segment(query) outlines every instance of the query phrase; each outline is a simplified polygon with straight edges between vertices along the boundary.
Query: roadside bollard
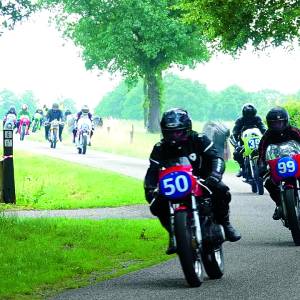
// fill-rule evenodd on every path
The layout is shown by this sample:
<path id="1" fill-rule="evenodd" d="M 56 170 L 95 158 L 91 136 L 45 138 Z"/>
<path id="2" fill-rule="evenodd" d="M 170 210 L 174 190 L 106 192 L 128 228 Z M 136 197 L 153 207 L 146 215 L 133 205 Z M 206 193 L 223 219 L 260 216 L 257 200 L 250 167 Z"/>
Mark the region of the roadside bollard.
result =
<path id="1" fill-rule="evenodd" d="M 11 124 L 8 124 L 8 128 L 3 130 L 3 156 L 2 167 L 3 165 L 2 174 L 2 194 L 4 203 L 9 203 L 14 204 L 16 203 L 15 188 L 14 172 L 13 155 L 13 129 Z"/>

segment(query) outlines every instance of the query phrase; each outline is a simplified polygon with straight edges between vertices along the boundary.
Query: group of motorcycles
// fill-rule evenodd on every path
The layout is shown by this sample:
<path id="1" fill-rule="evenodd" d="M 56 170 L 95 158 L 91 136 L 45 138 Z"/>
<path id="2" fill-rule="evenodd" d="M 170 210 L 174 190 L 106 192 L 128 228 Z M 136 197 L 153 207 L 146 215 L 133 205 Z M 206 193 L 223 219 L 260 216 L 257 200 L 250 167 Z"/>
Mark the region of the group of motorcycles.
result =
<path id="1" fill-rule="evenodd" d="M 79 119 L 79 121 L 72 126 L 76 126 L 77 130 L 75 140 L 75 144 L 79 154 L 86 154 L 87 146 L 90 145 L 90 139 L 91 133 L 93 129 L 93 125 L 91 121 L 88 116 L 84 116 Z M 43 120 L 43 116 L 39 113 L 35 113 L 33 119 L 31 126 L 31 131 L 34 133 L 41 129 L 42 126 L 49 126 L 49 132 L 48 139 L 50 144 L 50 148 L 56 148 L 57 143 L 59 139 L 59 126 L 63 126 L 64 123 L 55 119 L 48 123 Z M 20 137 L 20 140 L 23 141 L 25 136 L 29 134 L 29 130 L 30 120 L 29 116 L 24 115 L 20 117 L 19 124 L 17 131 Z M 8 114 L 4 120 L 3 129 L 9 129 L 14 130 L 17 125 L 17 120 L 15 114 Z"/>
<path id="2" fill-rule="evenodd" d="M 212 207 L 211 191 L 204 184 L 204 180 L 193 175 L 191 166 L 188 157 L 179 157 L 178 159 L 167 161 L 160 172 L 158 193 L 169 202 L 171 232 L 183 272 L 187 282 L 192 287 L 199 287 L 203 281 L 205 271 L 209 278 L 214 279 L 222 278 L 224 271 L 224 258 L 222 245 L 225 239 L 223 226 L 216 223 Z M 280 191 L 283 225 L 290 230 L 295 245 L 300 246 L 300 144 L 295 141 L 291 141 L 277 145 L 273 144 L 268 147 L 266 153 L 266 160 L 268 164 L 268 171 L 264 178 L 259 177 L 258 160 L 258 146 L 261 139 L 261 134 L 257 128 L 252 128 L 244 131 L 241 137 L 241 149 L 244 159 L 243 177 L 245 182 L 251 186 L 252 192 L 262 196 L 264 192 L 264 179 L 269 176 L 278 184 Z"/>

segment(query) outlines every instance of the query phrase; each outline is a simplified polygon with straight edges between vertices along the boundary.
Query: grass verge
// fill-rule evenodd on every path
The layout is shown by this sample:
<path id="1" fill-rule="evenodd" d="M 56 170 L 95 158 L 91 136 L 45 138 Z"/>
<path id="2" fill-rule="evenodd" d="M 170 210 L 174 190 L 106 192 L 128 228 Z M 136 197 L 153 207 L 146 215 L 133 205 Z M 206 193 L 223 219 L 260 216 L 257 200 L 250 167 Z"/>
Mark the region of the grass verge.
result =
<path id="1" fill-rule="evenodd" d="M 23 152 L 16 152 L 14 161 L 15 169 L 17 207 L 41 209 L 60 209 L 81 208 L 104 207 L 112 207 L 137 204 L 145 204 L 142 181 L 116 173 L 71 163 L 56 159 Z"/>
<path id="2" fill-rule="evenodd" d="M 103 220 L 99 221 L 62 219 L 21 219 L 0 217 L 0 279 L 0 299 L 43 299 L 65 289 L 76 288 L 114 277 L 159 263 L 170 258 L 164 254 L 167 239 L 167 235 L 157 220 Z"/>

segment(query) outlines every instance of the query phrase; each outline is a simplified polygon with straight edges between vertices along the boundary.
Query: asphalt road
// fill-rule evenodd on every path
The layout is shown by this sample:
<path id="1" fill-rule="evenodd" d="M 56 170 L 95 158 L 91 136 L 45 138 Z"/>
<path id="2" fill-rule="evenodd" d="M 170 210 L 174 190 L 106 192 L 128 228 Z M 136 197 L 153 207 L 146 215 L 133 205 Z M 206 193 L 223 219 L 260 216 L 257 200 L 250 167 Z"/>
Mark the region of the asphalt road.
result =
<path id="1" fill-rule="evenodd" d="M 271 217 L 275 206 L 268 195 L 258 196 L 250 193 L 250 187 L 239 179 L 231 175 L 225 175 L 224 180 L 230 187 L 232 192 L 231 215 L 232 223 L 242 232 L 242 238 L 239 242 L 233 243 L 226 242 L 224 246 L 225 258 L 225 274 L 221 280 L 211 280 L 207 278 L 200 288 L 189 288 L 185 281 L 178 259 L 173 259 L 165 263 L 120 277 L 83 288 L 68 291 L 57 296 L 52 299 L 175 299 L 300 299 L 300 247 L 295 247 L 289 231 L 283 227 L 280 221 L 273 221 Z M 32 152 L 40 153 L 101 168 L 114 170 L 124 174 L 138 178 L 143 178 L 147 165 L 147 161 L 121 157 L 92 151 L 89 149 L 86 156 L 81 155 L 78 161 L 78 155 L 73 148 L 64 147 L 60 144 L 56 150 L 50 149 L 47 144 L 41 145 L 26 141 L 25 148 L 30 147 Z M 96 218 L 115 217 L 126 217 L 126 212 L 119 209 L 103 209 L 79 212 L 74 210 L 69 213 L 65 212 L 64 216 L 75 217 L 82 217 L 81 212 L 86 217 Z M 131 217 L 146 218 L 151 216 L 145 206 L 134 206 Z"/>

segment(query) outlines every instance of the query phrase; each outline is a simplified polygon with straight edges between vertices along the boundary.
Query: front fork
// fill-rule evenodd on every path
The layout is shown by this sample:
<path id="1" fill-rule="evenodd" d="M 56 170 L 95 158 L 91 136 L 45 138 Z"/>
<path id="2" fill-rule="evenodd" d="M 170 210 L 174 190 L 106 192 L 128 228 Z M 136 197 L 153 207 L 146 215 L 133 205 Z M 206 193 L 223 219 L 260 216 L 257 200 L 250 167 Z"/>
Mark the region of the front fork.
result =
<path id="1" fill-rule="evenodd" d="M 194 224 L 192 224 L 192 226 L 195 230 L 194 229 L 195 235 L 195 237 L 198 245 L 200 245 L 202 241 L 202 237 L 200 221 L 199 213 L 195 196 L 193 194 L 191 197 L 191 207 L 193 216 L 193 220 Z M 170 214 L 171 235 L 174 240 L 174 245 L 176 245 L 176 240 L 175 235 L 174 224 L 175 210 L 178 209 L 180 210 L 180 206 L 179 204 L 175 205 L 173 205 L 169 202 Z"/>

